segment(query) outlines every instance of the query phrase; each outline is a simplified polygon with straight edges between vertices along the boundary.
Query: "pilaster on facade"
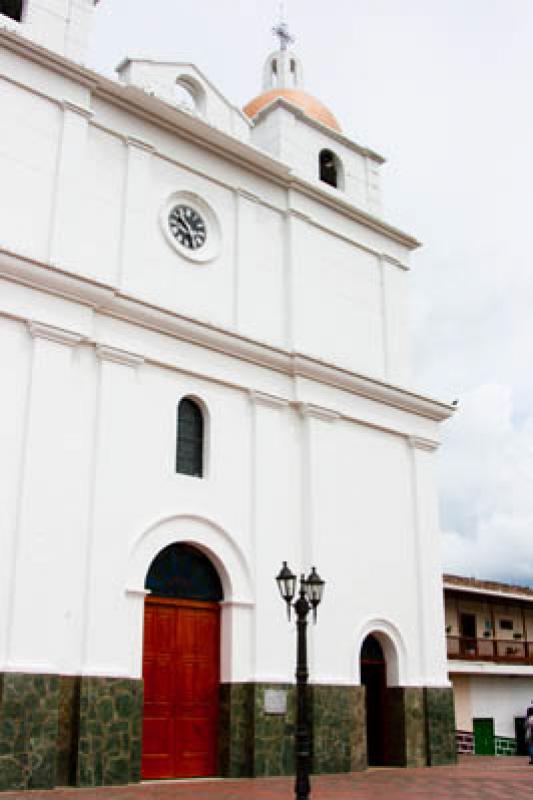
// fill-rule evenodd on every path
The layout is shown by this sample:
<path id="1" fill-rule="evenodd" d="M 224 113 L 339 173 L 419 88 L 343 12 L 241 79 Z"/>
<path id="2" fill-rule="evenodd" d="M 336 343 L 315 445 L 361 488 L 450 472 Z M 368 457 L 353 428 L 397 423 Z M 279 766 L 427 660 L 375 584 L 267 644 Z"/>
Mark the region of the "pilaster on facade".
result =
<path id="1" fill-rule="evenodd" d="M 120 234 L 118 256 L 118 268 L 117 283 L 119 289 L 123 283 L 125 268 L 130 254 L 127 244 L 132 238 L 129 233 L 138 229 L 139 217 L 143 212 L 143 199 L 147 193 L 149 181 L 150 163 L 156 148 L 151 143 L 136 137 L 129 135 L 124 138 L 125 149 L 125 161 L 123 172 L 121 207 Z"/>
<path id="2" fill-rule="evenodd" d="M 71 199 L 77 196 L 80 164 L 84 164 L 89 130 L 89 126 L 92 115 L 91 109 L 64 99 L 61 104 L 63 111 L 62 128 L 58 143 L 57 166 L 53 190 L 52 210 L 48 248 L 48 254 L 50 262 L 60 264 L 65 261 L 62 237 L 62 231 L 73 229 L 78 209 Z"/>
<path id="3" fill-rule="evenodd" d="M 418 436 L 411 436 L 407 439 L 410 452 L 412 504 L 415 563 L 418 589 L 417 604 L 419 632 L 418 636 L 421 674 L 426 684 L 431 674 L 436 674 L 432 660 L 438 656 L 438 663 L 443 663 L 445 656 L 444 641 L 434 636 L 435 630 L 444 630 L 444 608 L 442 599 L 440 554 L 438 546 L 439 529 L 436 484 L 434 473 L 435 461 L 432 455 L 440 445 L 437 441 Z"/>

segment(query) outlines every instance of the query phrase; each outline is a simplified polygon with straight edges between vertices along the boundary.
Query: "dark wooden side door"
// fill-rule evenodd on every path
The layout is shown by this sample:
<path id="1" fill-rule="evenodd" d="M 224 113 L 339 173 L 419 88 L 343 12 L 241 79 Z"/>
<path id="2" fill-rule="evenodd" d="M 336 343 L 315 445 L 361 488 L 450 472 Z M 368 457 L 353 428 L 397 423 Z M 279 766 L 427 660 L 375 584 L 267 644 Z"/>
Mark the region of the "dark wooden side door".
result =
<path id="1" fill-rule="evenodd" d="M 144 702 L 142 776 L 147 779 L 215 776 L 217 768 L 220 614 L 218 603 L 152 598 L 147 598 L 145 605 L 143 671 L 144 685 Z"/>
<path id="2" fill-rule="evenodd" d="M 385 706 L 386 684 L 386 667 L 385 663 L 361 661 L 361 684 L 365 686 L 366 692 L 366 720 L 367 742 L 367 760 L 369 766 L 382 766 L 386 764 L 385 740 Z"/>

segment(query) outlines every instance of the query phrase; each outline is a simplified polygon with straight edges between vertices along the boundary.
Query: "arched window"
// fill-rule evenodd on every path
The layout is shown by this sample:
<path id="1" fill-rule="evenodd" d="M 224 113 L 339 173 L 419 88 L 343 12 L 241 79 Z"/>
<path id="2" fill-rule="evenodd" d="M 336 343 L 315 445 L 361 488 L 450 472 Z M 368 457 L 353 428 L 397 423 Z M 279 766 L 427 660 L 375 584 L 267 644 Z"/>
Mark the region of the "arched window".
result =
<path id="1" fill-rule="evenodd" d="M 145 588 L 158 597 L 204 601 L 219 601 L 223 599 L 223 590 L 219 576 L 211 561 L 198 550 L 190 545 L 175 543 L 164 548 L 155 558 L 151 564 L 145 582 Z"/>
<path id="2" fill-rule="evenodd" d="M 22 17 L 23 5 L 23 0 L 0 0 L 0 14 L 9 17 L 15 21 L 20 22 Z"/>
<path id="3" fill-rule="evenodd" d="M 176 459 L 176 472 L 187 475 L 198 477 L 203 477 L 204 425 L 203 415 L 199 405 L 189 398 L 184 398 L 179 404 L 177 412 L 177 436 Z"/>
<path id="4" fill-rule="evenodd" d="M 320 152 L 319 161 L 319 168 L 320 180 L 335 188 L 341 188 L 342 174 L 342 168 L 340 160 L 338 158 L 332 151 L 325 149 Z"/>

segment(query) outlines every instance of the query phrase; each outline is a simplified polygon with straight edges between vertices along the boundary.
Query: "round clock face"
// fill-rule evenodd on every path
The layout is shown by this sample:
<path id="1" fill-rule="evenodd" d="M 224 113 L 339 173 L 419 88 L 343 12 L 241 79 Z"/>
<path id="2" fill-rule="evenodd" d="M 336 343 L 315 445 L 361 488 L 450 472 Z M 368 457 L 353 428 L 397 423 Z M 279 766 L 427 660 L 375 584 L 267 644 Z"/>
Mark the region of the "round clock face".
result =
<path id="1" fill-rule="evenodd" d="M 181 204 L 176 206 L 170 211 L 168 220 L 170 231 L 179 244 L 188 249 L 193 250 L 198 250 L 204 246 L 207 238 L 207 234 L 206 223 L 200 214 L 194 209 L 187 205 Z"/>

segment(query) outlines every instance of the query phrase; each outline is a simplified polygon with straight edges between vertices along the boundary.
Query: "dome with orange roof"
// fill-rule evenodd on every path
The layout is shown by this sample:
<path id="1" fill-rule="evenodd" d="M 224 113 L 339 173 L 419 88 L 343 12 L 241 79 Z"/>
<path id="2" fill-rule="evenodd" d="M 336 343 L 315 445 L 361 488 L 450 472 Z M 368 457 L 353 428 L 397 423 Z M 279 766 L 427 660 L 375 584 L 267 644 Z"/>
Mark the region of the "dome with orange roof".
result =
<path id="1" fill-rule="evenodd" d="M 305 113 L 310 118 L 338 132 L 341 132 L 341 128 L 337 120 L 327 107 L 314 97 L 301 89 L 297 88 L 293 89 L 287 88 L 274 88 L 267 91 L 250 101 L 244 108 L 244 112 L 249 118 L 253 119 L 265 108 L 279 98 L 283 99 L 295 106 Z"/>

